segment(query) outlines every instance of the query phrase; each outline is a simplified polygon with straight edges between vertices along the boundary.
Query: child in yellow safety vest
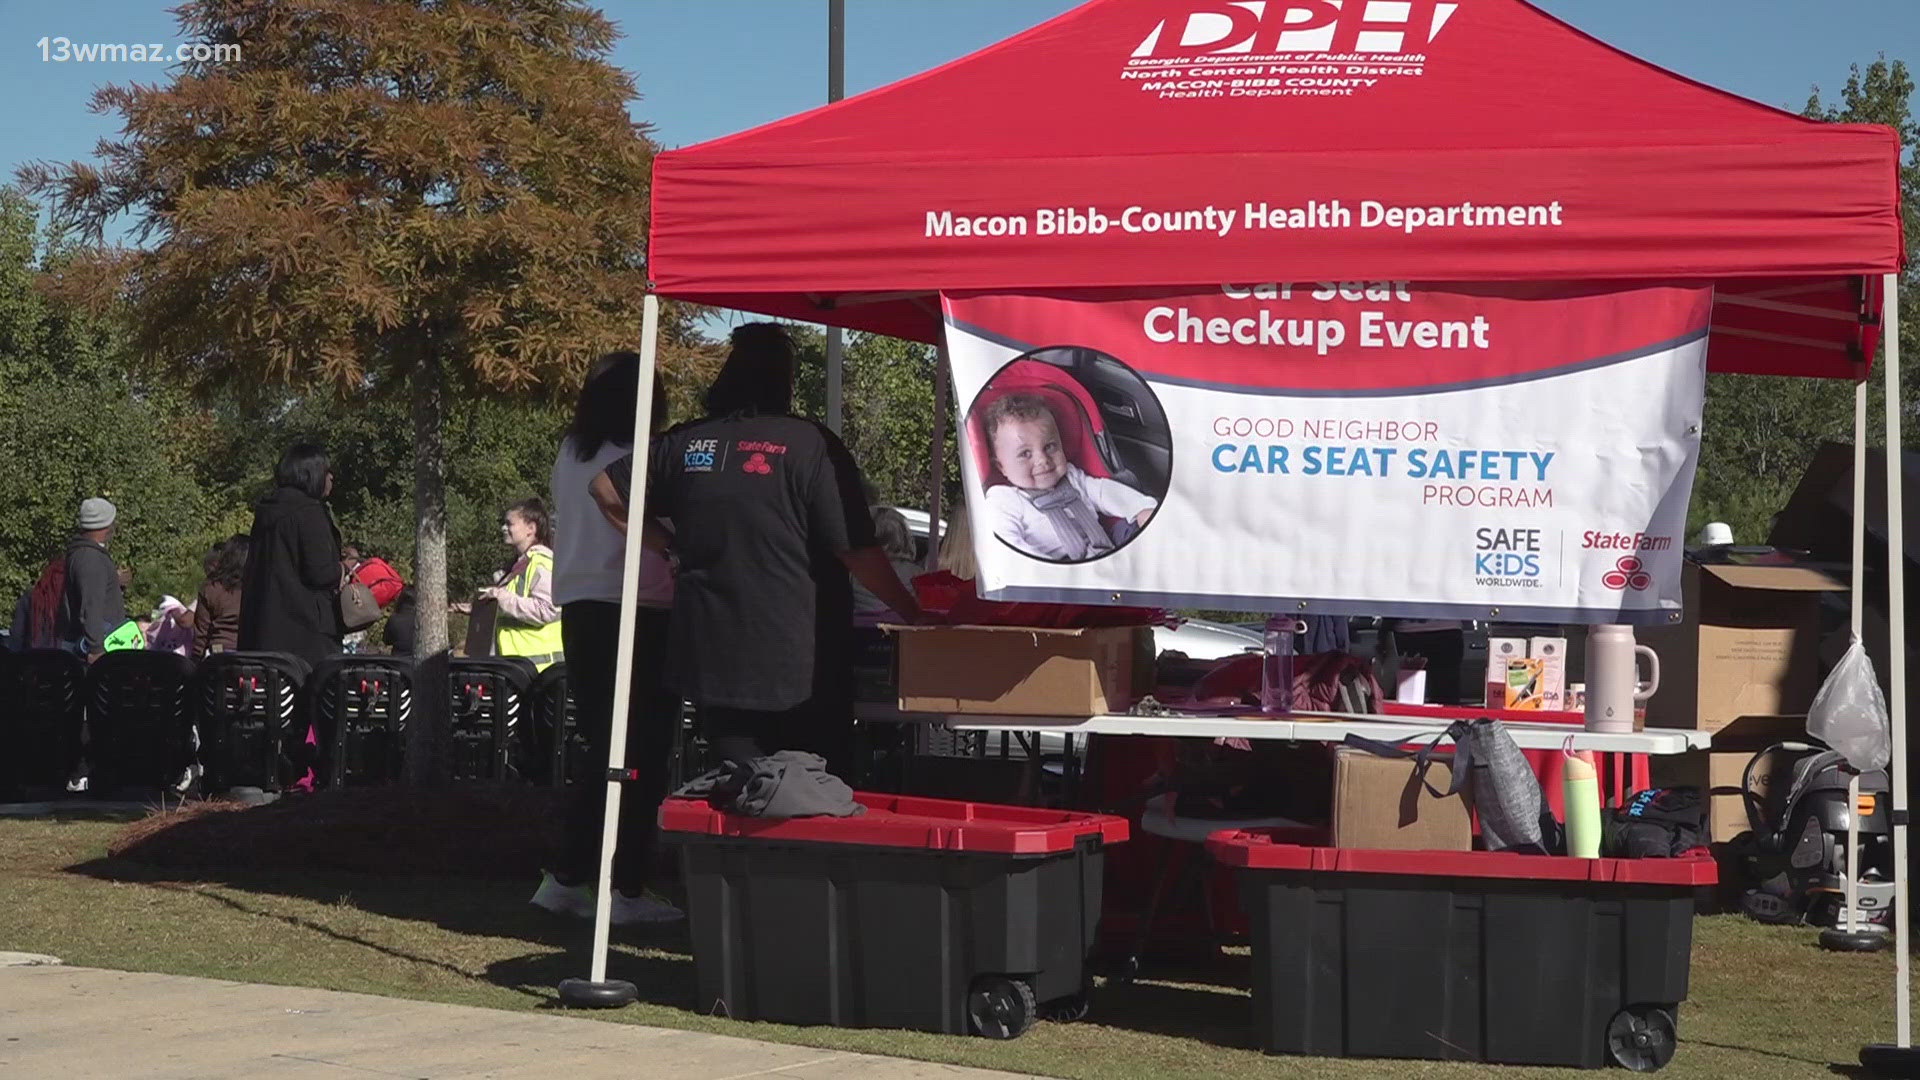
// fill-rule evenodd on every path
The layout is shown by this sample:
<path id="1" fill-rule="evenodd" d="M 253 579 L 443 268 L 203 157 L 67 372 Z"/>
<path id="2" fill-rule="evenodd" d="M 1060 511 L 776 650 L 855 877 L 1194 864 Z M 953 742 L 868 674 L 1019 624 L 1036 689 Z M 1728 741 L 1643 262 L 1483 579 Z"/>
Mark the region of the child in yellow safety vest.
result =
<path id="1" fill-rule="evenodd" d="M 480 599 L 494 601 L 498 608 L 495 648 L 496 655 L 525 657 L 541 670 L 564 658 L 559 609 L 552 601 L 553 553 L 550 521 L 544 502 L 536 497 L 513 504 L 503 517 L 502 536 L 517 554 L 516 560 L 497 585 L 481 590 Z"/>

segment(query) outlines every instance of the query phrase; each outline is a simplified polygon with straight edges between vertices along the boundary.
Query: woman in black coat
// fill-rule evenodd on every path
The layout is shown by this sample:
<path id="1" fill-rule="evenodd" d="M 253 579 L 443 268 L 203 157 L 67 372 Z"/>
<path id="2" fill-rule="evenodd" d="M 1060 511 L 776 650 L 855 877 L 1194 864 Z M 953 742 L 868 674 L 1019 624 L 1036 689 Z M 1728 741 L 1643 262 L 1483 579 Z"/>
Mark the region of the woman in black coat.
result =
<path id="1" fill-rule="evenodd" d="M 343 634 L 337 597 L 342 580 L 341 539 L 325 501 L 334 483 L 325 451 L 317 445 L 304 443 L 289 448 L 276 469 L 274 492 L 257 504 L 245 571 L 239 634 L 240 650 L 290 653 L 311 663 L 340 652 Z"/>

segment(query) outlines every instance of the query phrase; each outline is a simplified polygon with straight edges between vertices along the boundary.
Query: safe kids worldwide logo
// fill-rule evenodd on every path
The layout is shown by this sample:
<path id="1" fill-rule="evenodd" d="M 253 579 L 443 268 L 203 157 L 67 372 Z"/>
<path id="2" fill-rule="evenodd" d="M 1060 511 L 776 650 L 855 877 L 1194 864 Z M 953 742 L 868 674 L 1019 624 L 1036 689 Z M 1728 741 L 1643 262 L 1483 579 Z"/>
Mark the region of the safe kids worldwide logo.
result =
<path id="1" fill-rule="evenodd" d="M 1474 559 L 1474 582 L 1480 587 L 1510 589 L 1515 588 L 1538 589 L 1543 587 L 1542 573 L 1545 542 L 1542 529 L 1535 527 L 1482 527 L 1475 530 Z"/>
<path id="2" fill-rule="evenodd" d="M 1189 0 L 1152 24 L 1125 64 L 1120 78 L 1161 99 L 1254 98 L 1352 96 L 1392 79 L 1423 76 L 1431 45 L 1461 5 L 1457 0 Z"/>
<path id="3" fill-rule="evenodd" d="M 715 472 L 720 440 L 712 438 L 691 440 L 686 446 L 683 455 L 683 472 Z"/>

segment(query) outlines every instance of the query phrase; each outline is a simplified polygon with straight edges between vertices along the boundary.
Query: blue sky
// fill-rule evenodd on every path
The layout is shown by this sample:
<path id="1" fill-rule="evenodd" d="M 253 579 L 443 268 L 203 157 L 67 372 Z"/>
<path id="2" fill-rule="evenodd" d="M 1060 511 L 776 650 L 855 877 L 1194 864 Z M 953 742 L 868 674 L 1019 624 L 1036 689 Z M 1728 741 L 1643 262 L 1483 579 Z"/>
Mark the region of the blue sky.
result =
<path id="1" fill-rule="evenodd" d="M 1867 62 L 1882 52 L 1920 68 L 1920 0 L 1543 0 L 1547 9 L 1609 42 L 1688 75 L 1771 104 L 1798 109 L 1816 82 L 1832 97 L 1844 82 L 1849 62 Z M 814 106 L 825 100 L 825 0 L 607 0 L 602 6 L 626 32 L 613 60 L 635 74 L 642 97 L 632 108 L 669 147 L 699 142 Z M 0 0 L 0 139 L 0 180 L 10 179 L 17 164 L 34 159 L 68 160 L 90 156 L 95 141 L 115 131 L 114 119 L 89 113 L 88 98 L 98 84 L 164 80 L 168 68 L 160 64 L 43 62 L 40 39 L 64 36 L 75 43 L 179 43 L 167 0 L 79 0 L 59 5 L 33 0 Z M 850 94 L 876 87 L 976 50 L 1070 8 L 1072 0 L 847 0 L 847 89 Z"/>

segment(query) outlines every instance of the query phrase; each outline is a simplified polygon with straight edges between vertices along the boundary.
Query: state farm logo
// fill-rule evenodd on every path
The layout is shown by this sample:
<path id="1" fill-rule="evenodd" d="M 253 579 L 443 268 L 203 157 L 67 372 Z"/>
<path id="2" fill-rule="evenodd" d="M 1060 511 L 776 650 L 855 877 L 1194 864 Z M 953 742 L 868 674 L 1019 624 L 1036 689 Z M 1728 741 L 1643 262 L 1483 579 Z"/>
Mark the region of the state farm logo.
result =
<path id="1" fill-rule="evenodd" d="M 1166 17 L 1155 25 L 1132 54 L 1136 58 L 1169 58 L 1224 54 L 1339 53 L 1407 54 L 1425 51 L 1460 5 L 1449 0 L 1218 0 L 1189 4 L 1184 13 Z"/>
<path id="2" fill-rule="evenodd" d="M 1581 547 L 1586 550 L 1616 550 L 1646 552 L 1661 552 L 1671 550 L 1673 545 L 1673 537 L 1669 535 L 1658 535 L 1639 532 L 1631 533 L 1586 530 L 1582 536 Z"/>
<path id="3" fill-rule="evenodd" d="M 1608 589 L 1616 591 L 1644 591 L 1652 585 L 1652 577 L 1645 571 L 1643 561 L 1636 556 L 1626 556 L 1617 560 L 1614 569 L 1603 574 L 1601 581 Z"/>

